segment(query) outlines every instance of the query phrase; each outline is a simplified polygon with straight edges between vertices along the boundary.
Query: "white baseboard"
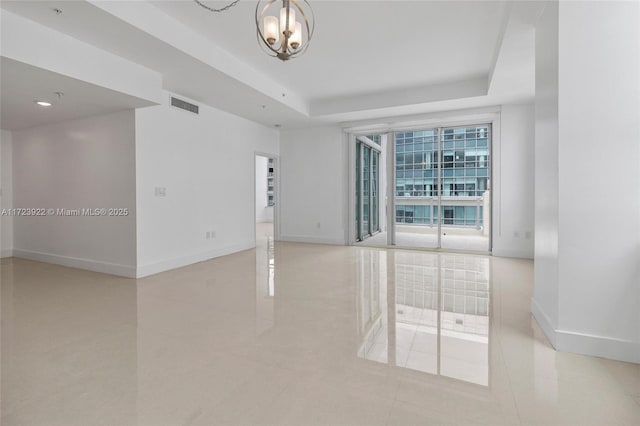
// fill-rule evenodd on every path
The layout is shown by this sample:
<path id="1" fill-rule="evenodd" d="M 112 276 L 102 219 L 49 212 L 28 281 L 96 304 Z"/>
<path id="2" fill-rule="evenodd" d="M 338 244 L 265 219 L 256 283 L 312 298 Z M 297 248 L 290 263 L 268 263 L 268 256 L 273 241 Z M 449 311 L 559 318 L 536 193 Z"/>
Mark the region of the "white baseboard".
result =
<path id="1" fill-rule="evenodd" d="M 13 257 L 13 249 L 0 249 L 0 258 L 6 258 Z"/>
<path id="2" fill-rule="evenodd" d="M 140 278 L 156 274 L 170 270 L 190 265 L 196 263 L 231 254 L 242 251 L 254 248 L 255 246 L 252 241 L 251 243 L 240 244 L 226 247 L 210 251 L 198 253 L 178 258 L 170 259 L 146 265 L 138 266 L 135 277 Z"/>
<path id="3" fill-rule="evenodd" d="M 12 254 L 14 257 L 27 259 L 98 272 L 131 278 L 139 278 L 182 267 L 214 258 L 253 248 L 253 242 L 244 244 L 231 246 L 211 251 L 191 255 L 179 258 L 166 260 L 148 265 L 136 267 L 103 262 L 87 259 L 62 256 L 45 253 L 26 250 L 14 249 Z"/>
<path id="4" fill-rule="evenodd" d="M 621 339 L 566 330 L 554 329 L 550 320 L 536 300 L 532 298 L 531 309 L 534 317 L 555 349 L 559 351 L 575 353 L 634 363 L 640 363 L 640 342 Z"/>
<path id="5" fill-rule="evenodd" d="M 310 236 L 285 235 L 281 235 L 278 241 L 293 242 L 303 243 L 320 244 L 336 245 L 340 245 L 344 246 L 346 244 L 342 238 L 330 238 Z"/>
<path id="6" fill-rule="evenodd" d="M 514 249 L 495 247 L 492 250 L 492 255 L 498 257 L 515 258 L 530 259 L 534 259 L 534 254 L 532 250 Z"/>
<path id="7" fill-rule="evenodd" d="M 555 327 L 550 318 L 534 298 L 531 298 L 531 311 L 534 318 L 554 348 L 558 349 L 557 348 L 556 340 L 557 336 Z"/>
<path id="8" fill-rule="evenodd" d="M 603 336 L 587 334 L 574 331 L 557 330 L 557 350 L 575 353 L 640 364 L 640 342 L 637 342 Z"/>
<path id="9" fill-rule="evenodd" d="M 131 278 L 135 278 L 136 268 L 132 266 L 111 263 L 82 258 L 77 258 L 27 250 L 17 249 L 13 248 L 13 257 L 27 259 L 64 266 L 120 276 Z"/>

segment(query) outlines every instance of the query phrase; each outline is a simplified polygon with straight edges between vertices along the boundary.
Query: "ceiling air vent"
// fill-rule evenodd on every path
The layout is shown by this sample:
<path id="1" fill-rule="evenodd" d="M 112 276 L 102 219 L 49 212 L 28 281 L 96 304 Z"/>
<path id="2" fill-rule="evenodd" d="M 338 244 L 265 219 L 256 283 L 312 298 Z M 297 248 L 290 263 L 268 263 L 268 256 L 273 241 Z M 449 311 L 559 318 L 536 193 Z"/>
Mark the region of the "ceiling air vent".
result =
<path id="1" fill-rule="evenodd" d="M 171 105 L 178 108 L 197 114 L 199 114 L 199 106 L 190 103 L 172 96 L 171 99 Z"/>

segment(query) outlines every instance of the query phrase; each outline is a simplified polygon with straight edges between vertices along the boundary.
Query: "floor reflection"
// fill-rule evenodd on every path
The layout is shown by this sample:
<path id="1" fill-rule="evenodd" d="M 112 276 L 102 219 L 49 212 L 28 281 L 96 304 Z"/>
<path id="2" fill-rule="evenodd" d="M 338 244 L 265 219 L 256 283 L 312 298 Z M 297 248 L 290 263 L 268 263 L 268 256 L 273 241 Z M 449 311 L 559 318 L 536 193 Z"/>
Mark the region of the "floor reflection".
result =
<path id="1" fill-rule="evenodd" d="M 402 251 L 363 251 L 359 252 L 358 267 L 359 299 L 358 310 L 359 327 L 362 343 L 358 350 L 358 356 L 365 359 L 431 374 L 444 376 L 485 386 L 489 385 L 489 296 L 490 262 L 486 257 Z"/>
<path id="2" fill-rule="evenodd" d="M 256 255 L 256 334 L 259 335 L 272 328 L 274 324 L 274 316 L 275 276 L 275 249 L 273 236 L 268 234 L 262 236 L 258 235 L 256 240 L 257 244 Z"/>

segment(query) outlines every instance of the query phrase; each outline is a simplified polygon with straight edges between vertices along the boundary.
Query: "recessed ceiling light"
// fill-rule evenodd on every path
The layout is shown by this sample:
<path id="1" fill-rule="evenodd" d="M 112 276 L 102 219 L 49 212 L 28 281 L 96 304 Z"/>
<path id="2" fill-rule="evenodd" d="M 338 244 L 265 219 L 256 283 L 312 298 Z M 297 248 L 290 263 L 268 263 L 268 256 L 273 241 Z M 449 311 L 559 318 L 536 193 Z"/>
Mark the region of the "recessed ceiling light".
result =
<path id="1" fill-rule="evenodd" d="M 39 106 L 48 107 L 52 106 L 53 105 L 49 102 L 45 101 L 35 101 Z"/>

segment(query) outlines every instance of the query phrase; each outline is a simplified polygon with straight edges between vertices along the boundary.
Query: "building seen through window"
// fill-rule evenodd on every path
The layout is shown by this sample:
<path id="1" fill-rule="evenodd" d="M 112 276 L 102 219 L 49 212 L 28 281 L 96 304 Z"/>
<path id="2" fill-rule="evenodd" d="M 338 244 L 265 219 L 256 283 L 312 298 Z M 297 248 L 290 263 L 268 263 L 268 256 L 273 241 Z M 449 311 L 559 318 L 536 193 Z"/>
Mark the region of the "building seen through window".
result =
<path id="1" fill-rule="evenodd" d="M 396 197 L 396 222 L 405 223 L 437 225 L 439 220 L 438 205 L 432 200 L 437 199 L 439 189 L 442 196 L 442 225 L 449 225 L 482 227 L 483 217 L 483 205 L 479 202 L 489 187 L 489 125 L 441 129 L 440 136 L 441 150 L 438 156 L 438 129 L 432 129 L 395 133 Z M 440 166 L 442 168 L 441 181 L 439 186 L 438 175 Z"/>

